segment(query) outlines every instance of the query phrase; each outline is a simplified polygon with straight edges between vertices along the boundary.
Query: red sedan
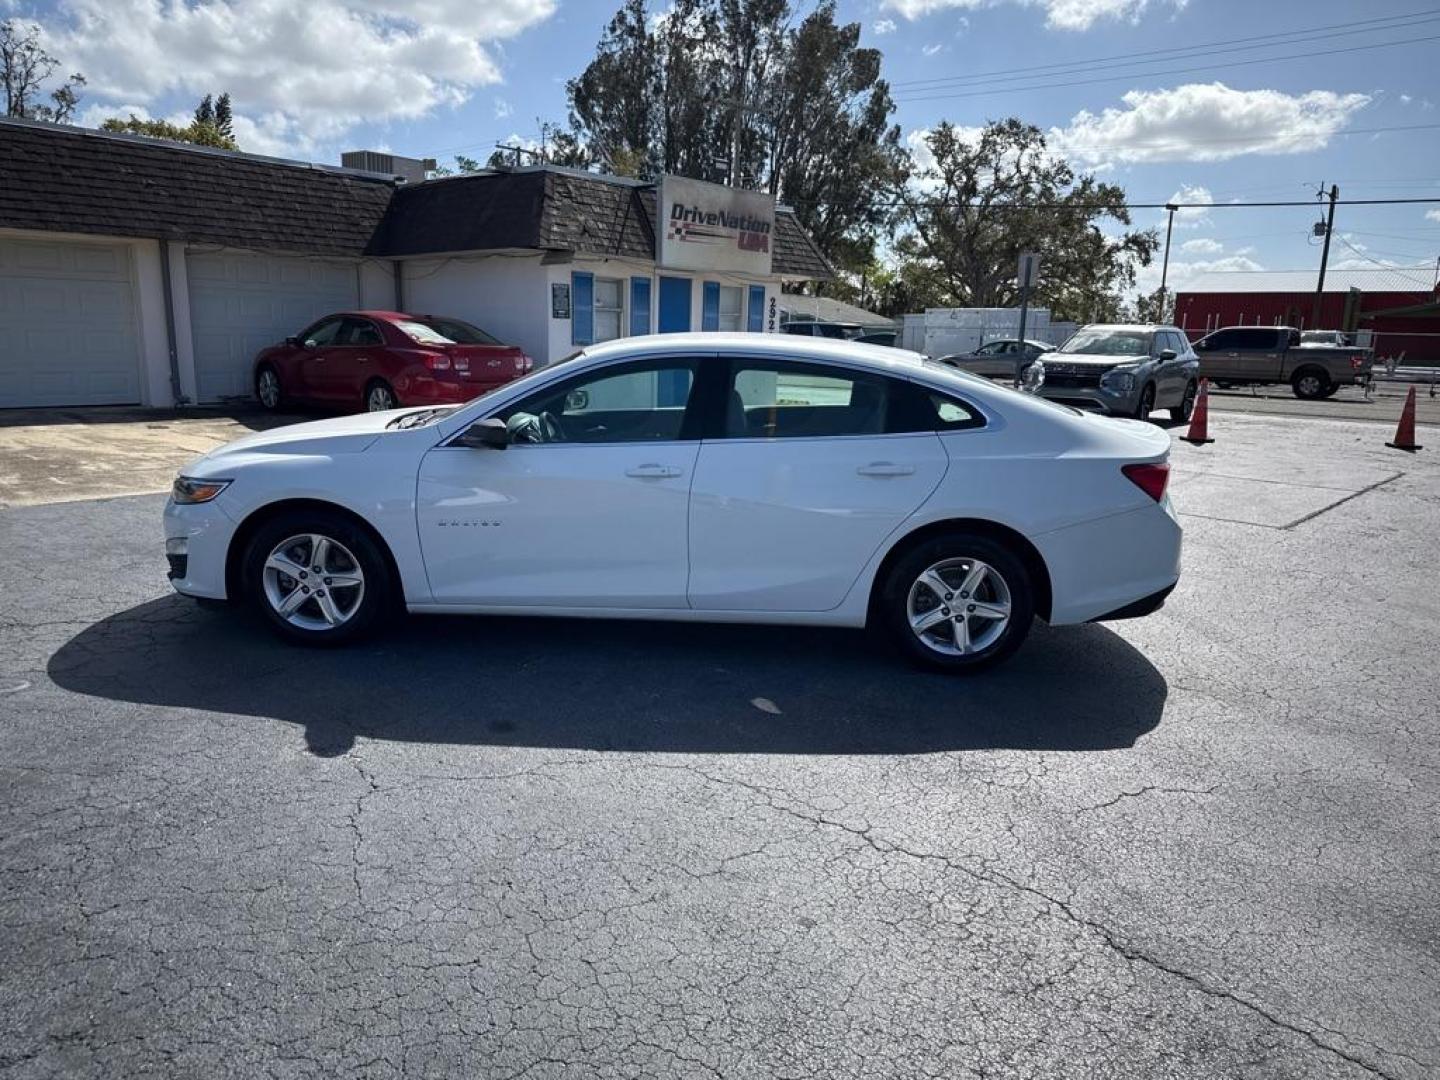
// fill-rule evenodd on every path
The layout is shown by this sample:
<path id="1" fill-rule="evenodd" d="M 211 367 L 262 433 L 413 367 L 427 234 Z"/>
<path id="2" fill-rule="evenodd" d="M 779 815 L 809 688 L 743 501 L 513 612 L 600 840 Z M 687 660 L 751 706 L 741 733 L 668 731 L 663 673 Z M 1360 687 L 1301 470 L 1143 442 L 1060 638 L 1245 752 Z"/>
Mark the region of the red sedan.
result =
<path id="1" fill-rule="evenodd" d="M 519 348 L 501 343 L 485 332 L 458 319 L 373 310 L 329 314 L 298 335 L 262 351 L 255 360 L 254 383 L 257 398 L 267 410 L 277 410 L 289 403 L 311 403 L 355 411 L 381 411 L 402 406 L 462 403 L 530 371 L 534 361 Z"/>

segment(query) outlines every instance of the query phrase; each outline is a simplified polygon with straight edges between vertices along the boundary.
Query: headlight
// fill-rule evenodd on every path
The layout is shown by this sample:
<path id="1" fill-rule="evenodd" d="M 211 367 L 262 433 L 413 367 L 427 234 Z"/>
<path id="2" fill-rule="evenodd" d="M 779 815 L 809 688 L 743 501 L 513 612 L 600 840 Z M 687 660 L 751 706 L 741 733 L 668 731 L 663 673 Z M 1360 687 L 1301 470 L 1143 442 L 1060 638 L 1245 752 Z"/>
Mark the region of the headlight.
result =
<path id="1" fill-rule="evenodd" d="M 173 482 L 171 497 L 176 504 L 186 505 L 205 503 L 214 499 L 230 484 L 231 480 L 202 480 L 179 476 Z"/>
<path id="2" fill-rule="evenodd" d="M 1114 369 L 1101 376 L 1100 383 L 1102 388 L 1119 393 L 1128 393 L 1134 389 L 1136 382 L 1135 374 L 1132 370 Z"/>
<path id="3" fill-rule="evenodd" d="M 1044 383 L 1045 371 L 1043 363 L 1036 359 L 1022 370 L 1020 389 L 1025 392 L 1034 394 L 1039 392 Z"/>

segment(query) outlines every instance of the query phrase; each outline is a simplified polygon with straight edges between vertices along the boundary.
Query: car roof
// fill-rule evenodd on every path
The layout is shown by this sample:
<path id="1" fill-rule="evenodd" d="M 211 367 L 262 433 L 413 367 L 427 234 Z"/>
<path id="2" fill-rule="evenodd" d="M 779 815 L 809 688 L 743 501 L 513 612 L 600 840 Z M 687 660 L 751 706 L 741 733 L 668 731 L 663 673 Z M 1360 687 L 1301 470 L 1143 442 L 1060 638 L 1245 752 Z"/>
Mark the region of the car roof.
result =
<path id="1" fill-rule="evenodd" d="M 584 348 L 585 357 L 598 360 L 616 355 L 641 356 L 667 352 L 699 353 L 803 361 L 809 359 L 837 361 L 887 374 L 915 374 L 926 358 L 921 354 L 889 346 L 871 345 L 850 340 L 750 332 L 690 332 L 627 337 Z"/>
<path id="2" fill-rule="evenodd" d="M 1153 332 L 1159 330 L 1178 330 L 1179 328 L 1171 324 L 1147 323 L 1148 324 L 1096 323 L 1092 324 L 1085 324 L 1081 329 L 1095 329 L 1142 332 Z"/>

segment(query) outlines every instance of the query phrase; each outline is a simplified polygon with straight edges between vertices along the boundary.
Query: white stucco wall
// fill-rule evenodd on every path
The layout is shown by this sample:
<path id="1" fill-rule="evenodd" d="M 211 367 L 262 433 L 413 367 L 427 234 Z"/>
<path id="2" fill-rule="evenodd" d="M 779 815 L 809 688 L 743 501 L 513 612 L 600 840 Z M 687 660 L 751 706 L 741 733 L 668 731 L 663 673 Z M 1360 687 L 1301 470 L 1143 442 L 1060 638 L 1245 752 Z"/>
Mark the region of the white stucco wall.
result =
<path id="1" fill-rule="evenodd" d="M 475 325 L 507 343 L 518 345 L 540 365 L 565 354 L 552 355 L 549 331 L 549 268 L 540 266 L 540 255 L 496 255 L 404 260 L 403 267 L 403 308 L 409 312 L 458 317 Z"/>
<path id="2" fill-rule="evenodd" d="M 358 291 L 360 308 L 372 310 L 395 310 L 398 306 L 395 294 L 395 282 L 393 264 L 390 260 L 378 259 L 365 259 L 358 264 Z"/>

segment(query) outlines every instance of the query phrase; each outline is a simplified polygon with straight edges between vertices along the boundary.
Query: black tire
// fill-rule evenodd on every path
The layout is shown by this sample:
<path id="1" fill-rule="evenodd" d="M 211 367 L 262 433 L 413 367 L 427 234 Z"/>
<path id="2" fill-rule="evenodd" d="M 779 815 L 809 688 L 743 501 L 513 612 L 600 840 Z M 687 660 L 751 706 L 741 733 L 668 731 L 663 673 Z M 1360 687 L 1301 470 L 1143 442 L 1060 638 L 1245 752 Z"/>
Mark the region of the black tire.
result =
<path id="1" fill-rule="evenodd" d="M 267 363 L 259 366 L 255 373 L 255 396 L 265 410 L 271 412 L 278 412 L 284 406 L 286 399 L 282 382 L 277 371 L 272 364 Z M 267 384 L 273 378 L 273 394 Z"/>
<path id="2" fill-rule="evenodd" d="M 389 383 L 382 379 L 373 379 L 367 385 L 362 403 L 366 412 L 389 411 L 400 406 L 398 399 Z"/>
<path id="3" fill-rule="evenodd" d="M 1329 387 L 1321 396 L 1326 399 L 1333 398 L 1340 388 L 1339 384 L 1332 381 Z"/>
<path id="4" fill-rule="evenodd" d="M 1144 385 L 1134 418 L 1147 421 L 1155 409 L 1156 391 L 1154 382 Z"/>
<path id="5" fill-rule="evenodd" d="M 355 641 L 373 630 L 381 617 L 394 609 L 398 586 L 384 552 L 370 533 L 344 514 L 320 509 L 286 512 L 263 524 L 251 539 L 243 557 L 242 593 L 245 599 L 277 634 L 288 641 L 306 645 L 333 646 Z M 294 576 L 278 571 L 273 582 L 267 582 L 265 571 L 268 558 L 288 540 L 323 536 L 331 546 L 319 574 L 306 565 L 314 555 L 314 546 L 302 542 L 287 548 L 286 554 L 298 569 Z M 335 586 L 329 607 L 345 617 L 336 625 L 324 626 L 326 617 L 319 597 L 327 595 L 325 588 L 341 576 L 354 577 L 357 567 L 360 579 L 358 598 L 349 592 L 356 585 Z M 272 596 L 289 598 L 296 590 L 303 591 L 292 620 L 278 611 Z"/>
<path id="6" fill-rule="evenodd" d="M 1226 380 L 1215 380 L 1215 386 L 1218 388 L 1228 390 L 1233 388 L 1235 384 L 1233 382 Z"/>
<path id="7" fill-rule="evenodd" d="M 1326 397 L 1332 385 L 1329 375 L 1321 368 L 1303 368 L 1294 374 L 1291 385 L 1295 397 L 1302 400 L 1316 400 Z"/>
<path id="8" fill-rule="evenodd" d="M 1192 380 L 1187 383 L 1181 405 L 1169 408 L 1169 415 L 1174 422 L 1185 422 L 1191 420 L 1198 390 L 1197 382 Z"/>
<path id="9" fill-rule="evenodd" d="M 917 544 L 898 559 L 888 573 L 881 590 L 879 615 L 895 643 L 911 661 L 925 668 L 956 674 L 976 673 L 1004 661 L 1018 649 L 1028 635 L 1034 615 L 1034 588 L 1022 560 L 1007 546 L 986 534 L 958 529 Z M 966 640 L 978 644 L 974 651 L 961 653 L 955 637 L 957 618 L 941 615 L 933 628 L 922 633 L 911 629 L 912 606 L 921 614 L 950 613 L 945 604 L 964 604 L 971 609 L 999 603 L 1005 594 L 1009 599 L 1009 617 L 997 634 L 989 628 L 991 620 L 967 613 L 964 617 Z M 976 560 L 989 569 L 973 597 L 962 596 L 960 589 Z M 920 581 L 922 575 L 939 565 L 940 581 L 950 587 L 950 601 Z M 993 639 L 985 642 L 982 635 L 993 633 Z M 1003 588 L 996 587 L 995 575 Z"/>

